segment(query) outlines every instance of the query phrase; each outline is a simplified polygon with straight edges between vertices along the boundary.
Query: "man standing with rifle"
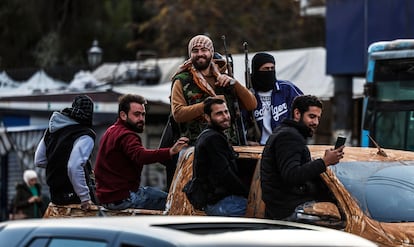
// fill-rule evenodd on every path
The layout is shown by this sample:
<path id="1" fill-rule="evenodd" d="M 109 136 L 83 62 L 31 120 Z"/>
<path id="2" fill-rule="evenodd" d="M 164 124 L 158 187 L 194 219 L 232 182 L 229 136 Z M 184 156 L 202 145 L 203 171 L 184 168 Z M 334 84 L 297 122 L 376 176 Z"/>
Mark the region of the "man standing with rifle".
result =
<path id="1" fill-rule="evenodd" d="M 254 94 L 257 100 L 257 107 L 253 112 L 253 119 L 260 129 L 260 137 L 253 141 L 258 141 L 260 145 L 265 145 L 268 138 L 272 133 L 273 129 L 281 123 L 283 119 L 288 118 L 291 114 L 291 106 L 295 97 L 299 95 L 303 95 L 303 92 L 290 81 L 276 79 L 275 60 L 273 56 L 267 53 L 256 53 L 252 60 L 251 86 L 253 87 Z M 247 87 L 250 86 L 246 83 Z"/>
<path id="2" fill-rule="evenodd" d="M 188 46 L 188 53 L 190 58 L 183 63 L 173 77 L 173 83 L 171 95 L 171 110 L 175 121 L 179 124 L 180 132 L 180 136 L 186 136 L 190 140 L 189 144 L 193 145 L 199 134 L 207 127 L 207 123 L 203 117 L 203 101 L 208 97 L 217 97 L 225 100 L 230 108 L 231 118 L 236 119 L 237 109 L 234 109 L 234 102 L 237 101 L 241 108 L 250 111 L 254 110 L 257 105 L 255 96 L 235 79 L 225 73 L 227 69 L 225 60 L 219 57 L 214 59 L 214 50 L 213 43 L 210 38 L 204 35 L 197 35 L 190 40 Z M 239 133 L 236 122 L 232 120 L 230 128 L 224 131 L 230 143 L 234 145 L 245 145 L 242 140 L 244 133 Z"/>

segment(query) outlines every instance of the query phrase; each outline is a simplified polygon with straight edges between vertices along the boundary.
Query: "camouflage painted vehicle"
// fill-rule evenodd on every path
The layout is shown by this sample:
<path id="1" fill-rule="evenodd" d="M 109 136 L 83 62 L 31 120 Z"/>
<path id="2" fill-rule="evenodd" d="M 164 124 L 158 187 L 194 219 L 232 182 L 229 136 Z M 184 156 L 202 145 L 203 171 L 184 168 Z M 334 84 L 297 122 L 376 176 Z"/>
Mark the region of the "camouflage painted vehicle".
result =
<path id="1" fill-rule="evenodd" d="M 346 147 L 344 159 L 338 164 L 330 167 L 321 177 L 331 191 L 336 203 L 321 202 L 317 203 L 310 203 L 296 212 L 299 221 L 343 230 L 361 236 L 374 242 L 381 246 L 414 246 L 414 152 L 386 149 L 351 147 Z M 182 190 L 184 186 L 192 176 L 193 148 L 190 148 L 178 163 L 172 184 L 170 188 L 165 211 L 159 211 L 139 209 L 129 209 L 116 212 L 103 209 L 99 207 L 87 213 L 80 210 L 79 205 L 65 206 L 55 210 L 50 207 L 48 211 L 50 214 L 44 217 L 66 217 L 106 215 L 140 215 L 147 214 L 170 215 L 205 215 L 203 211 L 195 210 L 189 202 Z M 264 214 L 264 204 L 261 199 L 260 176 L 260 160 L 263 146 L 235 146 L 235 151 L 239 154 L 238 163 L 242 176 L 243 181 L 250 184 L 246 217 L 263 218 Z M 309 145 L 313 157 L 322 157 L 326 149 L 332 146 Z"/>

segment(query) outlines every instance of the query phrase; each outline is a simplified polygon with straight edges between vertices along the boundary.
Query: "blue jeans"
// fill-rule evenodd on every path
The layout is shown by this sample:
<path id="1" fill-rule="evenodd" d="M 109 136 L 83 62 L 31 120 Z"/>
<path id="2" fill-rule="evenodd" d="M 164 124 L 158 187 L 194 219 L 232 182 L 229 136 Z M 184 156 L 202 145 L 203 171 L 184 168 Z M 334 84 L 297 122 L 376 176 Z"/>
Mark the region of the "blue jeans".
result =
<path id="1" fill-rule="evenodd" d="M 247 199 L 243 197 L 231 195 L 224 198 L 215 204 L 210 204 L 205 207 L 205 213 L 210 216 L 245 216 L 247 205 Z"/>
<path id="2" fill-rule="evenodd" d="M 165 210 L 166 199 L 168 194 L 166 192 L 154 187 L 144 186 L 146 187 L 139 187 L 138 191 L 134 192 L 130 192 L 129 198 L 125 199 L 122 203 L 115 205 L 113 203 L 103 204 L 105 208 L 113 210 L 121 210 L 129 208 L 147 209 L 160 210 Z"/>

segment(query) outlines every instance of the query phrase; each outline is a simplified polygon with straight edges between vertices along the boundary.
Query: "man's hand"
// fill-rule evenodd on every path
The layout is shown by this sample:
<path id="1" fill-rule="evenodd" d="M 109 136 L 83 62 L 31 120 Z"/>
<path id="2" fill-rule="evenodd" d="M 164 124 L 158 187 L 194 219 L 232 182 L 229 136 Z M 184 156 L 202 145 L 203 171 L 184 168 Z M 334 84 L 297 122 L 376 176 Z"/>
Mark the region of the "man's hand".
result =
<path id="1" fill-rule="evenodd" d="M 234 85 L 236 82 L 237 81 L 233 78 L 225 74 L 222 74 L 217 77 L 217 83 L 216 81 L 215 86 L 224 87 L 226 87 L 230 85 Z"/>
<path id="2" fill-rule="evenodd" d="M 86 211 L 90 209 L 92 205 L 94 205 L 92 201 L 90 200 L 85 201 L 81 202 L 81 209 L 84 211 Z"/>
<path id="3" fill-rule="evenodd" d="M 328 167 L 328 166 L 337 164 L 344 156 L 344 151 L 345 146 L 344 145 L 336 149 L 331 149 L 325 150 L 325 154 L 323 158 L 322 158 L 326 166 Z"/>
<path id="4" fill-rule="evenodd" d="M 188 146 L 189 139 L 186 137 L 180 137 L 177 141 L 170 149 L 170 155 L 172 156 L 180 152 L 183 148 Z"/>

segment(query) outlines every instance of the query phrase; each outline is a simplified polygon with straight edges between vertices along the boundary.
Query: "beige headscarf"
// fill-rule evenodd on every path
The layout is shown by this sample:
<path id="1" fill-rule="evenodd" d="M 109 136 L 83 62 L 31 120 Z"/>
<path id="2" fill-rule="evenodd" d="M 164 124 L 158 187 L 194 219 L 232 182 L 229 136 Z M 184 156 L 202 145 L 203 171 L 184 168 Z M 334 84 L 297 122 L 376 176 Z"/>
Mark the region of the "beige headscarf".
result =
<path id="1" fill-rule="evenodd" d="M 212 40 L 207 36 L 205 35 L 197 35 L 190 40 L 188 44 L 188 53 L 190 58 L 191 56 L 191 52 L 194 47 L 199 46 L 203 48 L 207 48 L 211 53 L 212 57 L 214 53 L 214 48 Z"/>
<path id="2" fill-rule="evenodd" d="M 194 67 L 190 57 L 190 59 L 186 60 L 182 65 L 180 65 L 177 71 L 173 77 L 180 73 L 184 71 L 189 71 L 194 75 L 194 81 L 199 88 L 211 96 L 216 96 L 215 92 L 211 85 L 207 82 L 201 72 Z M 199 46 L 209 49 L 212 58 L 214 54 L 214 48 L 213 43 L 210 38 L 204 35 L 197 35 L 190 40 L 188 46 L 188 53 L 191 58 L 191 51 L 194 47 Z M 210 64 L 210 68 L 215 76 L 217 77 L 221 74 L 218 68 L 217 64 L 214 63 L 213 58 Z"/>

